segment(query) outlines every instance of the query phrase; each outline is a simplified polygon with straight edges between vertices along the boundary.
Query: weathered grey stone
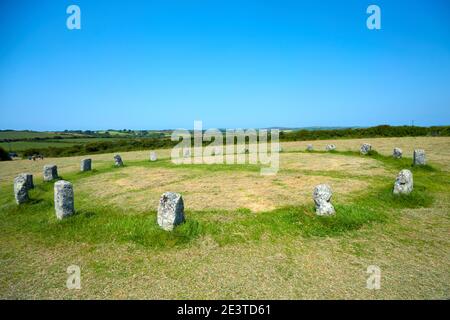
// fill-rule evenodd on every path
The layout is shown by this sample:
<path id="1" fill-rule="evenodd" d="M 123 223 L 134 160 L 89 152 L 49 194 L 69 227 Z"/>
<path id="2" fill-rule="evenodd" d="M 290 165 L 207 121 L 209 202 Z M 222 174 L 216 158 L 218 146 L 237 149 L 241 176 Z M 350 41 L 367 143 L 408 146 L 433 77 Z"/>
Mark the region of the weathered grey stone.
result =
<path id="1" fill-rule="evenodd" d="M 123 166 L 123 162 L 121 156 L 117 154 L 114 157 L 114 162 L 115 166 L 120 167 L 118 166 Z"/>
<path id="2" fill-rule="evenodd" d="M 184 212 L 184 204 L 182 196 L 180 194 L 172 192 L 165 192 L 161 197 L 159 203 L 157 217 L 157 222 L 159 226 L 163 229 L 167 231 L 171 231 L 175 226 L 180 224 L 185 221 Z"/>
<path id="3" fill-rule="evenodd" d="M 57 219 L 62 219 L 71 215 L 75 213 L 74 206 L 74 198 L 73 187 L 71 183 L 67 181 L 61 180 L 54 183 L 54 198 L 55 210 Z"/>
<path id="4" fill-rule="evenodd" d="M 314 190 L 313 196 L 316 208 L 316 214 L 322 216 L 335 214 L 335 210 L 332 204 L 331 203 L 332 192 L 330 186 L 326 184 L 323 184 L 316 186 Z"/>
<path id="5" fill-rule="evenodd" d="M 156 152 L 151 152 L 150 155 L 150 161 L 155 161 L 157 160 L 157 156 Z"/>
<path id="6" fill-rule="evenodd" d="M 393 194 L 408 194 L 412 192 L 413 190 L 413 175 L 411 171 L 403 168 L 397 176 L 394 186 Z"/>
<path id="7" fill-rule="evenodd" d="M 81 162 L 80 166 L 80 170 L 83 172 L 88 171 L 90 171 L 92 166 L 92 160 L 90 159 L 82 159 Z"/>
<path id="8" fill-rule="evenodd" d="M 55 165 L 45 165 L 43 171 L 43 175 L 44 179 L 43 180 L 47 182 L 50 181 L 57 179 L 58 179 L 57 166 Z"/>
<path id="9" fill-rule="evenodd" d="M 313 145 L 312 144 L 308 144 L 306 148 L 307 151 L 313 151 Z"/>
<path id="10" fill-rule="evenodd" d="M 360 148 L 360 152 L 362 155 L 366 155 L 370 152 L 372 147 L 371 144 L 365 143 L 363 144 L 362 144 Z"/>
<path id="11" fill-rule="evenodd" d="M 413 164 L 415 165 L 419 165 L 417 166 L 423 165 L 427 164 L 426 163 L 425 151 L 422 149 L 416 149 L 415 151 L 414 149 L 414 154 L 413 159 L 414 157 Z"/>
<path id="12" fill-rule="evenodd" d="M 393 149 L 393 157 L 397 159 L 403 158 L 402 157 L 402 149 L 396 147 L 396 148 Z"/>
<path id="13" fill-rule="evenodd" d="M 336 150 L 336 146 L 334 144 L 330 144 L 326 146 L 326 151 L 332 151 Z"/>
<path id="14" fill-rule="evenodd" d="M 184 151 L 184 155 L 183 153 L 184 158 L 186 158 L 191 157 L 191 153 L 190 149 L 187 149 Z"/>
<path id="15" fill-rule="evenodd" d="M 30 173 L 23 173 L 19 175 L 23 176 L 26 180 L 27 189 L 33 189 L 34 187 L 33 179 L 33 175 Z"/>
<path id="16" fill-rule="evenodd" d="M 23 175 L 18 175 L 14 180 L 14 191 L 15 199 L 17 204 L 21 204 L 29 200 L 28 191 L 29 190 L 26 177 Z"/>

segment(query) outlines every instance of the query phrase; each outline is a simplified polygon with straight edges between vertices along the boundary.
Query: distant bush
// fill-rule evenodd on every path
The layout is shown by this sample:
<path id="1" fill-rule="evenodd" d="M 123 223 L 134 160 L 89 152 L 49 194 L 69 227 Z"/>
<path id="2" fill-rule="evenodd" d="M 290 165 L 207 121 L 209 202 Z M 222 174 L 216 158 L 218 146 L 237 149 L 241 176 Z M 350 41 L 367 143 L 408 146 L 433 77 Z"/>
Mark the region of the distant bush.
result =
<path id="1" fill-rule="evenodd" d="M 12 160 L 9 155 L 4 149 L 0 147 L 0 161 L 8 161 Z"/>

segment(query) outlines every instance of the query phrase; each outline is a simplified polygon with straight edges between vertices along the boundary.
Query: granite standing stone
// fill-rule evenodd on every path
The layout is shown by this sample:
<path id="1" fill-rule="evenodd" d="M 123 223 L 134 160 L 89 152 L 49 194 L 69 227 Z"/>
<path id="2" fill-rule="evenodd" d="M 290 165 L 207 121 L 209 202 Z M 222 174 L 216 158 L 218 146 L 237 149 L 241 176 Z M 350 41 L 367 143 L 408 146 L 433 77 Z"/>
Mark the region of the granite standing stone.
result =
<path id="1" fill-rule="evenodd" d="M 332 192 L 330 186 L 326 184 L 322 184 L 317 186 L 316 186 L 314 190 L 313 196 L 316 208 L 316 214 L 322 216 L 331 215 L 335 214 L 335 210 L 332 204 L 331 203 Z"/>
<path id="2" fill-rule="evenodd" d="M 123 162 L 121 156 L 117 154 L 114 157 L 114 162 L 115 166 L 120 167 L 118 166 L 123 166 Z"/>
<path id="3" fill-rule="evenodd" d="M 55 210 L 57 219 L 62 219 L 74 214 L 74 196 L 73 187 L 71 183 L 67 181 L 62 180 L 58 181 L 54 184 L 54 198 Z"/>
<path id="4" fill-rule="evenodd" d="M 397 159 L 403 158 L 402 157 L 402 149 L 396 147 L 396 148 L 393 149 L 393 157 Z"/>
<path id="5" fill-rule="evenodd" d="M 308 144 L 306 150 L 309 151 L 313 151 L 313 145 L 312 144 Z"/>
<path id="6" fill-rule="evenodd" d="M 366 155 L 370 152 L 372 147 L 371 144 L 365 143 L 363 144 L 362 144 L 360 148 L 360 152 L 362 155 Z"/>
<path id="7" fill-rule="evenodd" d="M 44 181 L 48 182 L 53 180 L 58 179 L 57 166 L 55 165 L 45 165 L 43 171 Z"/>
<path id="8" fill-rule="evenodd" d="M 80 166 L 80 170 L 83 172 L 88 171 L 90 171 L 92 166 L 92 160 L 90 159 L 82 159 L 81 162 Z"/>
<path id="9" fill-rule="evenodd" d="M 156 152 L 151 152 L 150 155 L 150 161 L 155 161 L 157 160 L 157 156 Z"/>
<path id="10" fill-rule="evenodd" d="M 397 176 L 394 186 L 393 194 L 408 194 L 412 192 L 413 190 L 413 175 L 411 171 L 403 168 Z"/>
<path id="11" fill-rule="evenodd" d="M 165 192 L 161 197 L 159 203 L 157 217 L 157 222 L 159 226 L 163 229 L 167 231 L 171 231 L 175 226 L 180 224 L 185 221 L 184 212 L 184 204 L 182 196 L 180 194 L 172 192 Z"/>
<path id="12" fill-rule="evenodd" d="M 417 166 L 423 165 L 427 164 L 426 163 L 425 151 L 422 149 L 417 149 L 415 150 L 414 151 L 413 157 L 414 161 L 413 164 Z"/>
<path id="13" fill-rule="evenodd" d="M 336 146 L 334 144 L 330 144 L 326 146 L 326 151 L 332 151 L 336 150 Z"/>
<path id="14" fill-rule="evenodd" d="M 14 180 L 14 191 L 15 199 L 17 204 L 21 204 L 24 203 L 29 200 L 28 191 L 27 180 L 25 176 L 21 175 L 18 175 Z"/>

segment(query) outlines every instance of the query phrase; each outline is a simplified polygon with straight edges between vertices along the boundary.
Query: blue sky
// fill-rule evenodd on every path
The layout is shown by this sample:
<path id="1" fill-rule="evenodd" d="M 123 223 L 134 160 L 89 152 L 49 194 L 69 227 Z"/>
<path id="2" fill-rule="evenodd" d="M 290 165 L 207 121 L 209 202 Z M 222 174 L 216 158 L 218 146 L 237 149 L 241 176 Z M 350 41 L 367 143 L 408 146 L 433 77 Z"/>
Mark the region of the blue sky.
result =
<path id="1" fill-rule="evenodd" d="M 170 0 L 150 1 L 78 1 L 74 0 L 34 1 L 0 1 L 0 128 L 45 130 L 126 128 L 136 129 L 192 128 L 194 120 L 203 120 L 204 128 L 332 126 L 367 126 L 381 124 L 401 125 L 413 122 L 417 125 L 450 125 L 450 1 L 378 1 L 345 0 L 325 1 Z M 372 3 L 381 7 L 382 30 L 367 30 L 366 25 L 366 9 Z M 81 30 L 67 30 L 66 25 L 66 9 L 71 3 L 81 7 Z"/>

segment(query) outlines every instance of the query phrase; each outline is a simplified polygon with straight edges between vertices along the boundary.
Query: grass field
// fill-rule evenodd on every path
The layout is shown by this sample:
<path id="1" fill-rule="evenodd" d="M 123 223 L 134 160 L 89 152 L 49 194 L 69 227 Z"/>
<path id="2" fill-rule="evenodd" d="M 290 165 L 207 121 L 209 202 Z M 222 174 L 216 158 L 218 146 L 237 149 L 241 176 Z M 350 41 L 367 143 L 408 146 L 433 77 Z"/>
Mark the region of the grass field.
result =
<path id="1" fill-rule="evenodd" d="M 450 298 L 450 292 L 450 178 L 450 138 L 417 137 L 303 142 L 285 143 L 280 158 L 280 172 L 274 176 L 261 176 L 258 165 L 175 165 L 170 162 L 168 149 L 158 151 L 158 162 L 148 162 L 149 151 L 121 153 L 126 167 L 113 168 L 112 154 L 93 155 L 93 172 L 78 173 L 81 157 L 46 159 L 42 161 L 17 160 L 0 164 L 0 298 L 75 298 L 227 299 L 249 298 L 260 299 L 381 299 Z M 53 208 L 53 183 L 42 183 L 42 165 L 55 162 L 63 179 L 74 182 L 76 215 L 63 221 L 56 221 Z M 170 234 L 158 228 L 155 220 L 159 196 L 165 191 L 182 192 L 185 203 L 187 222 Z M 313 187 L 320 183 L 329 183 L 334 191 L 333 198 L 337 213 L 335 217 L 316 217 L 312 200 Z M 36 188 L 30 192 L 32 201 L 18 207 L 13 200 L 12 180 L 20 172 L 34 173 Z M 414 192 L 408 197 L 394 197 L 391 192 L 396 173 L 404 168 L 412 169 L 414 176 Z M 66 289 L 67 266 L 80 265 L 82 280 L 82 290 Z M 368 290 L 366 286 L 368 265 L 378 265 L 381 270 L 381 290 Z M 430 165 L 423 167 L 411 167 L 413 148 L 425 148 Z M 360 156 L 358 152 L 361 142 L 369 142 L 379 152 L 371 156 Z M 403 148 L 405 159 L 395 160 L 389 156 L 395 146 Z M 337 153 L 323 153 L 325 145 L 331 142 L 337 144 Z M 316 151 L 311 153 L 304 152 L 307 143 L 313 143 Z"/>

